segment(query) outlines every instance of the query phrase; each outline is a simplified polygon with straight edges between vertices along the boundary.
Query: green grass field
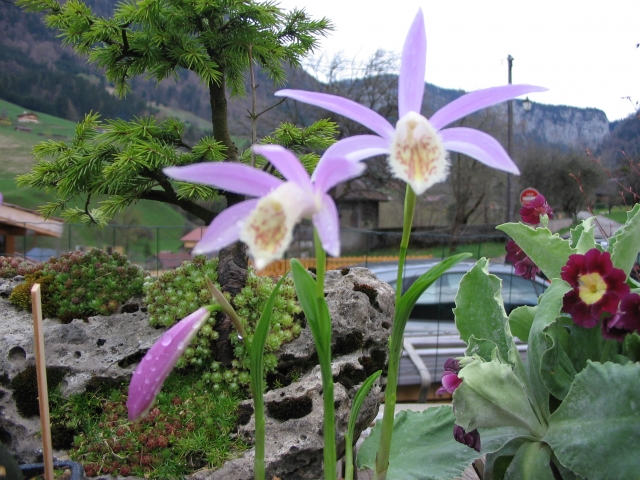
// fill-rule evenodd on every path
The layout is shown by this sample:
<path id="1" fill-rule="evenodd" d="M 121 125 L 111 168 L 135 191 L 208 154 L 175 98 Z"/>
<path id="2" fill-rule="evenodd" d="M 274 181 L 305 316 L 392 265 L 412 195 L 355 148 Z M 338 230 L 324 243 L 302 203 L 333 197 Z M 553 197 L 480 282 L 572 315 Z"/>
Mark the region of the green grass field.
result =
<path id="1" fill-rule="evenodd" d="M 140 201 L 115 218 L 112 223 L 125 226 L 121 227 L 109 226 L 103 229 L 76 225 L 66 226 L 62 237 L 58 239 L 30 236 L 19 238 L 17 248 L 19 252 L 27 251 L 34 246 L 64 250 L 72 250 L 78 245 L 103 247 L 107 245 L 123 246 L 130 257 L 139 260 L 158 251 L 167 250 L 176 251 L 182 244 L 179 239 L 188 231 L 186 218 L 177 210 L 166 204 L 148 201 Z M 26 109 L 0 99 L 0 114 L 11 121 L 11 126 L 0 122 L 0 190 L 3 194 L 5 202 L 36 210 L 45 203 L 55 200 L 54 196 L 42 190 L 31 188 L 17 188 L 15 181 L 16 175 L 30 172 L 35 161 L 31 152 L 36 144 L 50 139 L 67 141 L 72 139 L 75 133 L 76 123 L 49 115 L 36 112 L 41 123 L 37 124 L 17 124 L 17 116 Z M 16 124 L 32 129 L 28 132 L 15 130 Z"/>

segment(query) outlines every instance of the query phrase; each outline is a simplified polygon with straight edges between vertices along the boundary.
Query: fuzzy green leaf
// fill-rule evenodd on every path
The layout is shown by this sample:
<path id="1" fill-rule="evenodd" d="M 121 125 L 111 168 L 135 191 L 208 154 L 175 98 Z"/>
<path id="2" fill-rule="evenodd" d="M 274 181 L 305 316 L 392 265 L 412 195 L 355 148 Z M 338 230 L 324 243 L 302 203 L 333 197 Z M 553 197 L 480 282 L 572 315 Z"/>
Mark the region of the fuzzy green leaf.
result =
<path id="1" fill-rule="evenodd" d="M 593 480 L 638 478 L 638 459 L 640 455 L 640 409 L 639 405 L 640 393 L 640 365 L 636 363 L 621 365 L 608 362 L 604 364 L 589 362 L 586 368 L 576 375 L 574 382 L 566 398 L 549 419 L 549 426 L 543 441 L 550 445 L 559 461 L 566 467 L 586 478 Z"/>
<path id="2" fill-rule="evenodd" d="M 640 204 L 636 204 L 632 210 L 627 213 L 627 222 L 617 231 L 613 237 L 615 240 L 611 247 L 611 259 L 614 267 L 622 269 L 628 276 L 637 259 L 640 248 L 640 215 L 637 214 L 640 210 Z"/>
<path id="3" fill-rule="evenodd" d="M 560 278 L 561 269 L 566 263 L 569 256 L 577 251 L 572 248 L 569 241 L 560 238 L 558 234 L 552 234 L 548 229 L 542 228 L 534 229 L 521 223 L 510 223 L 497 226 L 497 229 L 503 231 L 509 235 L 518 245 L 533 261 L 549 279 Z"/>

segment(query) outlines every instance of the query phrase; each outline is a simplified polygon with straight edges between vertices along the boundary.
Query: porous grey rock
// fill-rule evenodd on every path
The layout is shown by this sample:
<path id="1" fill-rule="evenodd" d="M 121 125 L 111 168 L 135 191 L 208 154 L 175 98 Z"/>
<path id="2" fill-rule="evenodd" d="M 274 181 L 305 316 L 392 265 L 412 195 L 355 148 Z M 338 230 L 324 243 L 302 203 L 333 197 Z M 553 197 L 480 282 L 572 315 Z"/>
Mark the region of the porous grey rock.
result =
<path id="1" fill-rule="evenodd" d="M 327 272 L 325 294 L 332 319 L 332 337 L 336 432 L 338 453 L 342 455 L 345 447 L 344 440 L 352 401 L 359 386 L 369 375 L 386 366 L 388 337 L 391 329 L 394 306 L 394 290 L 387 284 L 380 281 L 366 268 L 354 268 Z M 285 346 L 279 357 L 279 371 L 298 379 L 287 386 L 269 391 L 265 394 L 267 443 L 266 448 L 267 477 L 279 476 L 288 480 L 321 478 L 322 474 L 323 442 L 323 414 L 322 383 L 310 327 L 305 326 L 298 338 Z M 44 320 L 45 348 L 48 366 L 65 368 L 68 373 L 63 381 L 63 394 L 82 392 L 91 381 L 122 381 L 131 374 L 138 361 L 164 331 L 148 327 L 148 315 L 140 308 L 142 299 L 133 299 L 122 309 L 128 312 L 105 317 L 90 317 L 87 323 L 77 319 L 65 326 L 54 319 Z M 34 362 L 33 337 L 33 321 L 30 313 L 18 311 L 3 298 L 0 284 L 0 373 L 8 381 Z M 4 385 L 0 389 L 6 393 L 0 400 L 0 438 L 22 462 L 37 462 L 41 453 L 41 442 L 37 435 L 40 429 L 39 417 L 25 419 L 18 414 L 9 389 Z M 254 449 L 249 449 L 242 457 L 228 462 L 216 471 L 203 470 L 193 474 L 192 479 L 253 479 Z M 359 415 L 355 433 L 356 439 L 378 414 L 384 378 L 377 381 L 364 403 Z M 245 401 L 240 410 L 247 413 L 238 428 L 238 435 L 250 444 L 254 442 L 254 422 L 252 401 Z M 57 458 L 64 458 L 64 452 L 56 452 Z"/>
<path id="2" fill-rule="evenodd" d="M 122 307 L 128 313 L 91 317 L 87 322 L 77 319 L 68 324 L 62 324 L 56 319 L 44 319 L 43 324 L 47 368 L 55 367 L 64 370 L 66 374 L 60 385 L 63 396 L 83 392 L 89 382 L 111 382 L 118 383 L 127 379 L 133 371 L 137 363 L 163 332 L 149 326 L 147 314 L 143 311 L 141 298 L 133 298 Z M 27 463 L 35 462 L 41 454 L 40 423 L 39 417 L 24 418 L 18 412 L 8 384 L 17 375 L 35 362 L 33 319 L 32 313 L 18 310 L 6 300 L 2 288 L 10 282 L 5 282 L 0 288 L 0 377 L 3 381 L 0 392 L 0 437 L 20 462 Z"/>
<path id="3" fill-rule="evenodd" d="M 351 403 L 359 387 L 369 375 L 387 365 L 387 343 L 392 323 L 394 307 L 394 290 L 386 283 L 380 281 L 368 270 L 361 267 L 327 272 L 325 295 L 332 320 L 332 337 L 335 419 L 338 458 L 345 453 L 344 435 L 348 425 Z M 322 383 L 319 366 L 315 365 L 315 348 L 310 330 L 307 326 L 296 340 L 286 346 L 280 357 L 280 369 L 306 366 L 311 368 L 297 381 L 287 386 L 269 391 L 265 395 L 266 439 L 265 452 L 266 478 L 278 477 L 289 480 L 302 480 L 317 479 L 323 476 L 322 458 L 324 445 Z M 228 462 L 220 469 L 213 471 L 204 470 L 191 475 L 195 480 L 253 480 L 254 449 L 250 449 L 240 458 Z M 356 425 L 355 438 L 371 423 L 378 413 L 384 381 L 382 377 L 374 385 L 361 408 Z M 254 443 L 255 418 L 253 414 L 239 428 L 238 433 L 247 443 Z M 253 412 L 252 401 L 241 403 L 241 411 Z"/>

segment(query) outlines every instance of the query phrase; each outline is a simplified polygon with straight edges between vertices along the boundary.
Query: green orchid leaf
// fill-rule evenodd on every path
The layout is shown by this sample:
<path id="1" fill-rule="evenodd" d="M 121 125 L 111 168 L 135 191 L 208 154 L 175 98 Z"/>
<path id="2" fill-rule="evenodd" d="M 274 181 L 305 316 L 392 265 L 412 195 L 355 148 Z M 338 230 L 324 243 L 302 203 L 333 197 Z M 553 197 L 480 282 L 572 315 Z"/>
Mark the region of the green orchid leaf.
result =
<path id="1" fill-rule="evenodd" d="M 404 332 L 404 327 L 415 304 L 424 291 L 430 286 L 443 274 L 450 268 L 462 261 L 470 257 L 471 253 L 462 253 L 448 258 L 439 263 L 420 276 L 402 296 L 396 305 L 394 321 L 395 326 L 399 321 L 403 330 L 397 330 L 400 328 L 394 326 L 394 331 L 398 331 Z"/>
<path id="2" fill-rule="evenodd" d="M 508 234 L 542 271 L 549 279 L 558 278 L 560 277 L 561 268 L 565 265 L 569 256 L 576 252 L 568 240 L 561 239 L 558 234 L 552 234 L 547 228 L 540 228 L 534 229 L 521 223 L 510 223 L 497 226 L 498 229 Z"/>
<path id="3" fill-rule="evenodd" d="M 510 314 L 508 319 L 511 332 L 522 341 L 526 343 L 528 342 L 529 333 L 537 310 L 537 306 L 521 306 L 514 309 Z"/>
<path id="4" fill-rule="evenodd" d="M 506 471 L 504 477 L 505 480 L 554 480 L 554 476 L 550 467 L 551 453 L 549 446 L 541 442 L 526 442 L 518 450 Z"/>
<path id="5" fill-rule="evenodd" d="M 487 362 L 475 361 L 461 369 L 458 375 L 463 381 L 453 393 L 453 405 L 456 417 L 456 423 L 468 431 L 478 428 L 489 428 L 510 426 L 525 430 L 536 438 L 542 438 L 546 429 L 540 422 L 530 403 L 525 391 L 525 387 L 509 365 L 496 361 Z"/>
<path id="6" fill-rule="evenodd" d="M 621 365 L 608 362 L 604 364 L 589 362 L 584 370 L 576 375 L 574 382 L 566 398 L 554 413 L 550 416 L 548 429 L 543 439 L 552 449 L 561 464 L 589 480 L 620 479 L 638 478 L 638 465 L 640 438 L 640 370 L 640 365 L 636 363 Z"/>
<path id="7" fill-rule="evenodd" d="M 403 410 L 396 415 L 394 425 L 389 467 L 386 478 L 409 480 L 434 480 L 458 478 L 469 465 L 484 454 L 498 449 L 513 436 L 518 435 L 519 431 L 509 427 L 480 430 L 482 452 L 478 452 L 454 440 L 453 433 L 455 417 L 449 405 L 429 408 L 421 412 Z M 357 459 L 358 469 L 374 468 L 380 435 L 379 421 L 360 448 Z"/>
<path id="8" fill-rule="evenodd" d="M 540 371 L 541 376 L 547 390 L 558 399 L 563 400 L 566 396 L 577 372 L 576 371 L 568 354 L 570 341 L 567 329 L 560 322 L 556 322 L 546 327 L 543 331 L 550 348 L 544 352 L 541 358 Z"/>
<path id="9" fill-rule="evenodd" d="M 611 259 L 614 267 L 622 269 L 628 277 L 637 258 L 640 247 L 640 215 L 637 214 L 640 210 L 640 204 L 636 204 L 632 210 L 627 213 L 627 222 L 616 232 L 612 238 L 615 239 L 613 243 L 609 248 L 611 255 Z"/>
<path id="10" fill-rule="evenodd" d="M 383 372 L 379 370 L 368 377 L 363 383 L 356 394 L 351 408 L 349 422 L 346 435 L 345 433 L 345 480 L 353 480 L 353 439 L 357 420 L 360 410 L 365 399 L 374 383 Z"/>
<path id="11" fill-rule="evenodd" d="M 488 260 L 484 258 L 479 260 L 472 269 L 463 276 L 456 298 L 456 306 L 454 310 L 456 326 L 463 341 L 469 345 L 471 337 L 488 341 L 497 346 L 500 357 L 507 362 L 509 349 L 513 346 L 513 341 L 508 324 L 501 293 L 501 280 L 497 277 L 488 273 Z M 490 361 L 491 357 L 484 356 L 479 352 L 473 352 L 480 354 L 486 361 Z"/>
<path id="12" fill-rule="evenodd" d="M 546 387 L 541 370 L 542 358 L 545 353 L 550 347 L 544 332 L 545 328 L 554 323 L 561 312 L 563 296 L 570 290 L 570 286 L 564 281 L 556 278 L 540 298 L 539 303 L 529 335 L 526 369 L 528 378 L 529 394 L 543 419 L 547 419 L 549 415 L 549 393 Z"/>
<path id="13" fill-rule="evenodd" d="M 285 278 L 284 275 L 276 284 L 266 301 L 261 315 L 256 325 L 249 352 L 250 364 L 251 383 L 254 399 L 257 395 L 261 395 L 264 389 L 264 372 L 263 359 L 264 349 L 269 330 L 276 297 Z"/>
<path id="14" fill-rule="evenodd" d="M 576 253 L 583 254 L 592 249 L 596 247 L 596 244 L 594 234 L 594 223 L 595 217 L 589 217 L 582 222 L 582 230 L 578 240 L 575 245 Z"/>
<path id="15" fill-rule="evenodd" d="M 330 321 L 328 309 L 324 298 L 320 300 L 316 298 L 316 281 L 312 278 L 310 274 L 298 260 L 292 259 L 290 263 L 295 289 L 303 311 L 308 321 L 318 352 L 319 359 L 322 361 L 328 358 L 330 362 L 331 353 L 330 350 L 331 334 Z M 327 321 L 329 325 L 328 333 L 326 327 Z"/>

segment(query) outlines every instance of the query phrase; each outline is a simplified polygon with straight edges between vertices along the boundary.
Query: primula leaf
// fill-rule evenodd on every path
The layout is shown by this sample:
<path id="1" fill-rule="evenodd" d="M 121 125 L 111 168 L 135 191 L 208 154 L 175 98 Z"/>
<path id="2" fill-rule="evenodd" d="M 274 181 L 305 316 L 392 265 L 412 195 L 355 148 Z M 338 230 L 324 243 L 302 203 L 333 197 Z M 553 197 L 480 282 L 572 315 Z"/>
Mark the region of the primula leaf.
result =
<path id="1" fill-rule="evenodd" d="M 480 453 L 454 440 L 453 431 L 455 418 L 450 406 L 431 407 L 421 412 L 402 410 L 395 418 L 389 468 L 387 474 L 387 478 L 409 480 L 434 480 L 458 478 L 471 463 L 485 453 L 498 449 L 516 433 L 515 429 L 507 428 L 484 429 L 480 432 L 482 449 Z M 380 421 L 364 442 L 358 453 L 357 462 L 358 468 L 375 468 L 375 460 L 380 438 Z"/>
<path id="2" fill-rule="evenodd" d="M 513 310 L 512 311 L 509 316 L 509 322 L 511 333 L 522 341 L 526 343 L 528 342 L 529 333 L 532 325 L 537 307 L 527 306 L 520 306 Z"/>
<path id="3" fill-rule="evenodd" d="M 454 266 L 458 263 L 470 257 L 471 253 L 462 253 L 448 258 L 439 263 L 420 276 L 402 296 L 396 306 L 394 321 L 394 325 L 400 321 L 402 325 L 402 332 L 404 332 L 404 326 L 416 302 L 425 290 L 432 284 L 445 272 L 450 268 Z M 394 327 L 394 332 L 400 327 Z"/>
<path id="4" fill-rule="evenodd" d="M 543 441 L 550 445 L 560 463 L 580 475 L 591 480 L 638 478 L 638 459 L 640 455 L 640 376 L 640 365 L 636 363 L 621 365 L 608 362 L 604 364 L 589 362 L 586 368 L 577 375 L 566 398 L 549 419 L 549 426 Z"/>
<path id="5" fill-rule="evenodd" d="M 622 269 L 628 276 L 636 261 L 640 247 L 640 215 L 637 214 L 640 210 L 640 204 L 636 204 L 632 210 L 627 213 L 627 222 L 615 234 L 612 238 L 615 239 L 610 249 L 611 253 L 611 259 L 614 267 Z"/>
<path id="6" fill-rule="evenodd" d="M 545 336 L 550 348 L 544 352 L 541 358 L 540 371 L 542 379 L 549 392 L 557 398 L 561 400 L 565 398 L 574 379 L 576 371 L 567 352 L 569 352 L 569 334 L 563 325 L 557 321 L 542 330 Z"/>
<path id="7" fill-rule="evenodd" d="M 592 249 L 596 246 L 594 234 L 594 221 L 595 217 L 589 217 L 582 222 L 582 230 L 579 239 L 575 245 L 576 253 L 583 254 Z"/>
<path id="8" fill-rule="evenodd" d="M 569 353 L 576 372 L 582 371 L 586 366 L 588 361 L 600 361 L 607 340 L 603 339 L 600 327 L 589 328 L 585 328 L 574 324 L 571 328 Z M 613 348 L 611 353 L 614 354 L 618 353 L 617 348 Z"/>
<path id="9" fill-rule="evenodd" d="M 542 376 L 548 375 L 548 371 L 541 372 L 542 356 L 550 347 L 544 332 L 545 328 L 554 323 L 561 311 L 563 295 L 570 290 L 570 286 L 564 281 L 556 278 L 552 282 L 550 286 L 541 297 L 529 335 L 526 369 L 529 382 L 529 394 L 545 420 L 549 415 L 549 394 Z"/>
<path id="10" fill-rule="evenodd" d="M 626 335 L 623 344 L 623 354 L 628 357 L 632 361 L 636 362 L 640 361 L 640 335 L 634 331 L 633 333 Z"/>
<path id="11" fill-rule="evenodd" d="M 515 374 L 509 365 L 495 361 L 488 362 L 474 361 L 462 369 L 458 375 L 463 380 L 453 394 L 453 402 L 456 418 L 456 423 L 468 431 L 478 428 L 511 427 L 526 430 L 534 437 L 540 438 L 544 435 L 545 427 L 539 422 L 526 394 L 524 386 Z"/>
<path id="12" fill-rule="evenodd" d="M 508 234 L 542 271 L 547 277 L 551 279 L 560 277 L 561 268 L 565 265 L 569 256 L 576 252 L 571 246 L 569 241 L 561 238 L 556 234 L 552 234 L 547 228 L 540 228 L 534 229 L 521 223 L 510 223 L 497 226 L 498 229 Z"/>
<path id="13" fill-rule="evenodd" d="M 550 466 L 551 450 L 548 445 L 541 442 L 528 442 L 521 445 L 504 475 L 504 480 L 555 480 Z"/>
<path id="14" fill-rule="evenodd" d="M 483 480 L 502 480 L 507 469 L 513 458 L 520 447 L 526 443 L 531 443 L 532 439 L 531 437 L 523 436 L 517 436 L 510 439 L 499 449 L 486 455 L 483 473 Z"/>
<path id="15" fill-rule="evenodd" d="M 479 260 L 473 268 L 463 276 L 456 298 L 456 306 L 454 310 L 456 326 L 463 341 L 469 345 L 472 336 L 479 340 L 487 340 L 497 346 L 501 359 L 506 362 L 513 341 L 508 324 L 501 293 L 501 282 L 499 278 L 488 273 L 488 260 L 484 258 Z M 468 354 L 478 354 L 488 362 L 492 359 L 479 352 L 468 352 Z"/>

